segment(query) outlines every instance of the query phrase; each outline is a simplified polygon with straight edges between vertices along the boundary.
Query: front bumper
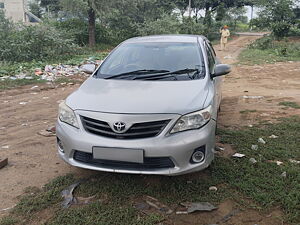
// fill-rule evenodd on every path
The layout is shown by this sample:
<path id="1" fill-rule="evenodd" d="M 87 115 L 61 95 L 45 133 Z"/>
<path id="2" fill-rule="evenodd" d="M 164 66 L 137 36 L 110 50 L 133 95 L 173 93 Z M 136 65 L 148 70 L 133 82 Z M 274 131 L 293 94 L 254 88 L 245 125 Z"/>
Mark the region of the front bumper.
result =
<path id="1" fill-rule="evenodd" d="M 207 168 L 214 158 L 215 136 L 216 121 L 212 120 L 202 128 L 196 130 L 186 131 L 171 135 L 167 135 L 169 130 L 178 119 L 179 115 L 173 117 L 170 123 L 161 134 L 152 138 L 148 138 L 128 140 L 123 140 L 103 137 L 89 133 L 80 125 L 79 129 L 70 126 L 58 120 L 56 130 L 58 139 L 61 141 L 63 148 L 63 153 L 59 147 L 58 148 L 59 156 L 66 162 L 71 165 L 82 168 L 101 171 L 122 173 L 135 174 L 177 175 L 194 172 Z M 144 149 L 144 157 L 150 158 L 165 157 L 169 157 L 173 162 L 175 166 L 171 168 L 154 168 L 148 169 L 126 168 L 115 168 L 112 166 L 107 166 L 85 163 L 74 159 L 74 154 L 76 150 L 85 153 L 93 153 L 93 147 L 97 147 L 96 146 L 117 148 L 140 149 Z M 195 150 L 201 146 L 205 146 L 205 159 L 199 163 L 191 163 L 191 157 Z"/>

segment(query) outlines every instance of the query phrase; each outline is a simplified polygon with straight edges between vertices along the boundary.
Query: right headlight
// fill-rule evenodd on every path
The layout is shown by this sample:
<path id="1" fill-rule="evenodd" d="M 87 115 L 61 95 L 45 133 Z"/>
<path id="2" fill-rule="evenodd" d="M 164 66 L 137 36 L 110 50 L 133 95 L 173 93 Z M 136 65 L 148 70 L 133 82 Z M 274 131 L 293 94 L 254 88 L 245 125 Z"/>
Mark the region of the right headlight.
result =
<path id="1" fill-rule="evenodd" d="M 76 116 L 74 112 L 71 108 L 66 105 L 65 101 L 63 101 L 63 102 L 59 104 L 59 114 L 58 116 L 61 121 L 66 123 L 74 127 L 79 128 L 78 123 Z"/>
<path id="2" fill-rule="evenodd" d="M 183 116 L 179 119 L 178 120 L 173 128 L 170 132 L 172 134 L 183 131 L 195 129 L 199 129 L 200 128 L 209 122 L 211 118 L 212 108 L 213 107 L 209 106 L 208 107 L 202 110 L 192 113 L 188 114 Z"/>

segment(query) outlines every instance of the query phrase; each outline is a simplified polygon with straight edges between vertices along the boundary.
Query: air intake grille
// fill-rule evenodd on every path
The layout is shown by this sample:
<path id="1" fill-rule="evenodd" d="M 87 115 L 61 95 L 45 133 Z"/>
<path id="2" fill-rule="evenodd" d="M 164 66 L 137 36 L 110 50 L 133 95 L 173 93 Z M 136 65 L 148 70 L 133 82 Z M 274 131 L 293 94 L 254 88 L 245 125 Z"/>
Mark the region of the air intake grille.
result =
<path id="1" fill-rule="evenodd" d="M 81 119 L 84 127 L 86 131 L 97 135 L 111 138 L 122 139 L 134 139 L 147 138 L 154 137 L 160 134 L 162 131 L 170 121 L 171 120 L 166 120 L 150 122 L 138 123 L 134 124 L 124 133 L 120 134 L 113 131 L 107 122 L 90 118 L 82 116 L 81 115 Z"/>
<path id="2" fill-rule="evenodd" d="M 172 160 L 168 157 L 145 157 L 144 159 L 144 163 L 134 163 L 130 162 L 114 161 L 108 160 L 94 159 L 92 153 L 88 153 L 79 151 L 75 151 L 73 156 L 74 160 L 91 165 L 107 168 L 116 169 L 140 170 L 144 170 L 163 169 L 174 168 L 175 166 Z"/>

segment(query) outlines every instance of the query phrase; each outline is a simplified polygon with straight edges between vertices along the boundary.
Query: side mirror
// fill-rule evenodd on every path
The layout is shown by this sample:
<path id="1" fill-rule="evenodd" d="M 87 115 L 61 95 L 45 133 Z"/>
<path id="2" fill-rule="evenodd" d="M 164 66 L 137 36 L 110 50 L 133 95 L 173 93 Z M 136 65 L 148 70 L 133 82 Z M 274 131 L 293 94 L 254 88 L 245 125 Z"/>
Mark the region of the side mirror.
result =
<path id="1" fill-rule="evenodd" d="M 80 69 L 82 69 L 80 70 L 88 74 L 91 74 L 95 71 L 96 67 L 94 64 L 84 64 L 86 65 L 82 65 Z"/>
<path id="2" fill-rule="evenodd" d="M 227 64 L 219 64 L 215 66 L 215 70 L 213 75 L 212 73 L 212 78 L 220 76 L 225 75 L 231 72 L 231 67 Z"/>

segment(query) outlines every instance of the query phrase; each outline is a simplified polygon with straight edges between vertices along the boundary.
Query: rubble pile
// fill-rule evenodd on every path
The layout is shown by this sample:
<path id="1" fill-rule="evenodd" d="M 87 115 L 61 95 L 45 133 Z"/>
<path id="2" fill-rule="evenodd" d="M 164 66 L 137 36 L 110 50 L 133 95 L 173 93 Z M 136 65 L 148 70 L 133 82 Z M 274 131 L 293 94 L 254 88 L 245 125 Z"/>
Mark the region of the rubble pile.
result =
<path id="1" fill-rule="evenodd" d="M 102 62 L 102 60 L 88 60 L 83 64 L 79 65 L 66 65 L 62 64 L 54 65 L 47 65 L 43 68 L 36 68 L 33 73 L 28 73 L 22 72 L 19 74 L 12 76 L 4 76 L 0 77 L 0 80 L 4 80 L 8 79 L 13 80 L 26 79 L 30 80 L 36 78 L 37 76 L 39 80 L 54 81 L 60 78 L 64 77 L 68 77 L 76 75 L 79 76 L 86 77 L 90 76 L 89 72 L 88 72 L 87 68 L 91 69 L 92 68 L 96 69 Z"/>

